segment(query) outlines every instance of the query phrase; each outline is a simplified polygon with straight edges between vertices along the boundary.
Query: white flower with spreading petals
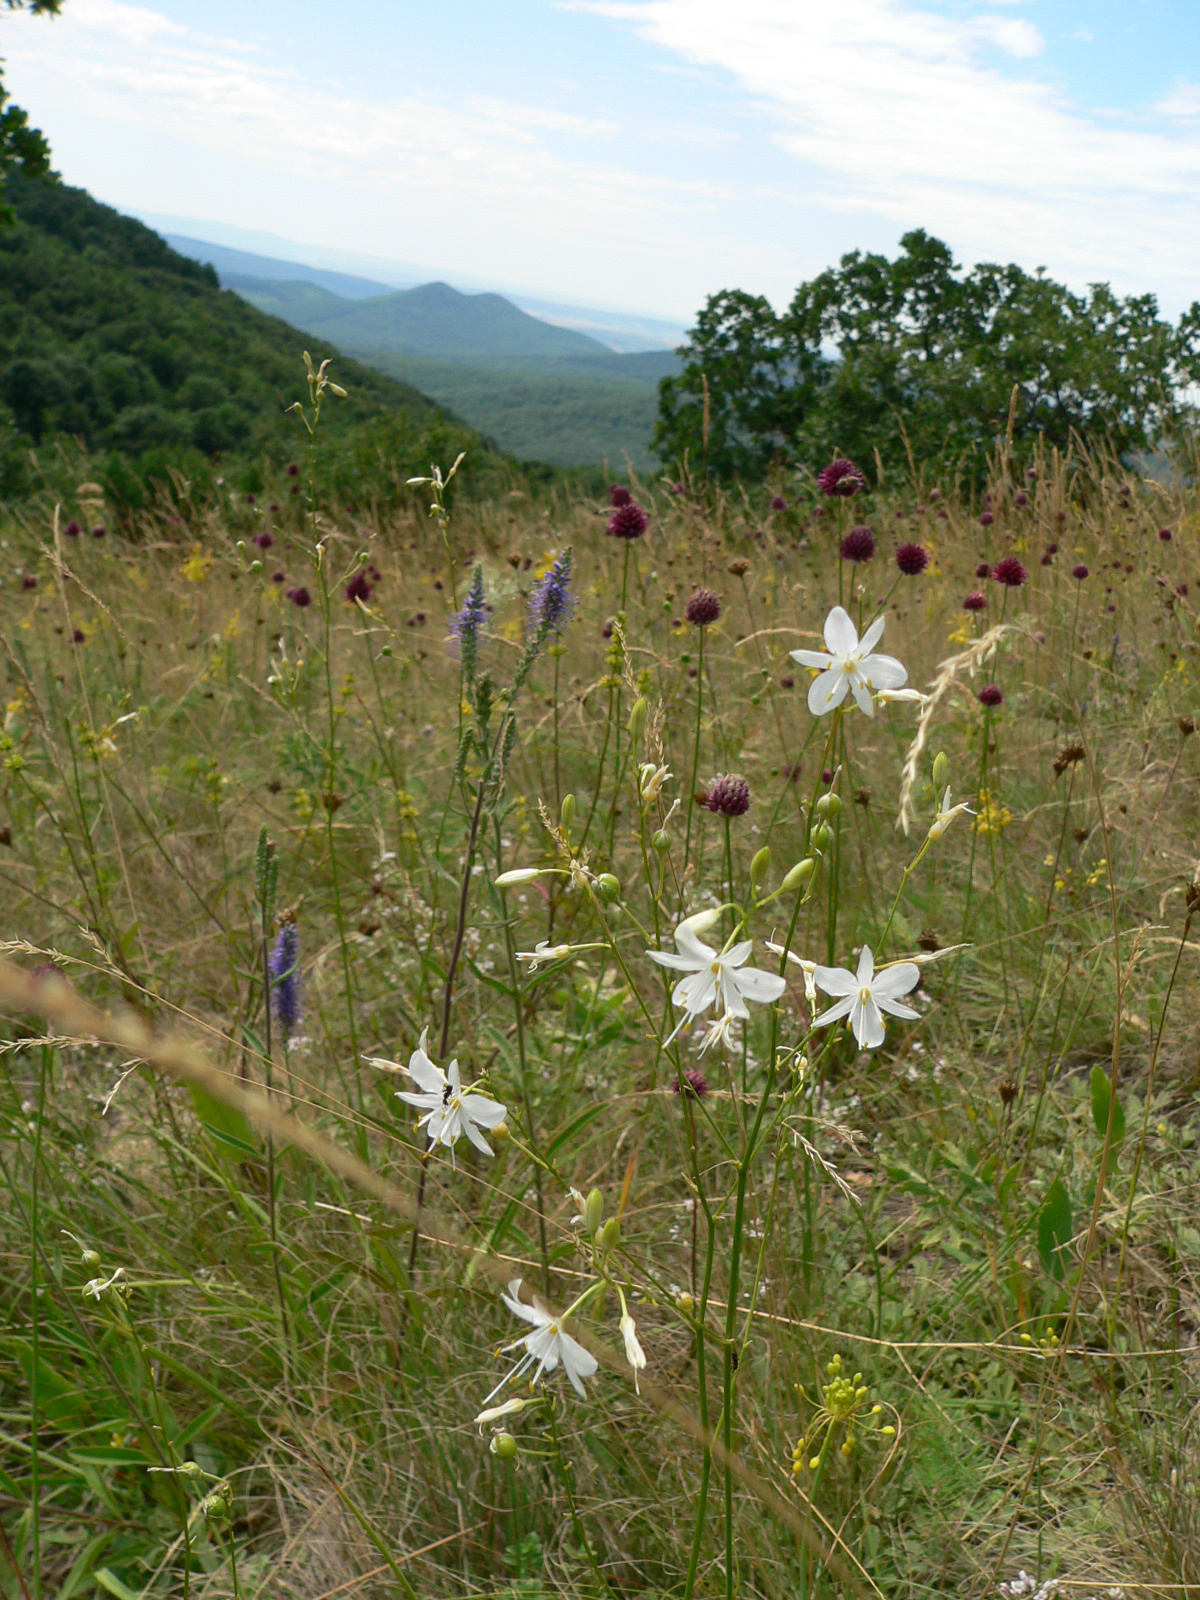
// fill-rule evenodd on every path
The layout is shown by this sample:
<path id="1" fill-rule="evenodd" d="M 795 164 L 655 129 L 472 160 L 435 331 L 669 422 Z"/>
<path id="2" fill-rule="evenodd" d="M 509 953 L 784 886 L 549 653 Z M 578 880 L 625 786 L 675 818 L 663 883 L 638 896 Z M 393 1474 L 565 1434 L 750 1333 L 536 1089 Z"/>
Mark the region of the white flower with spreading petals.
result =
<path id="1" fill-rule="evenodd" d="M 937 841 L 945 833 L 956 816 L 962 813 L 974 815 L 966 801 L 950 806 L 951 789 L 947 787 L 940 802 L 938 812 L 929 830 L 929 839 Z"/>
<path id="2" fill-rule="evenodd" d="M 744 966 L 753 949 L 753 940 L 743 940 L 720 953 L 701 942 L 698 936 L 719 920 L 720 910 L 710 910 L 695 914 L 678 924 L 673 932 L 678 954 L 654 949 L 646 952 L 650 959 L 661 966 L 686 974 L 676 985 L 671 995 L 672 1003 L 683 1008 L 684 1016 L 670 1037 L 668 1044 L 685 1024 L 715 1004 L 723 1008 L 726 1018 L 744 1020 L 750 1016 L 746 1002 L 771 1003 L 780 998 L 786 986 L 782 976 Z"/>
<path id="3" fill-rule="evenodd" d="M 851 690 L 860 709 L 868 716 L 874 715 L 873 696 L 881 691 L 896 691 L 907 681 L 907 669 L 893 657 L 872 654 L 884 631 L 885 619 L 879 616 L 860 641 L 854 622 L 841 606 L 836 606 L 829 614 L 823 629 L 826 652 L 795 650 L 790 654 L 800 665 L 820 670 L 809 689 L 807 706 L 814 716 L 824 715 L 840 706 Z"/>
<path id="4" fill-rule="evenodd" d="M 507 1384 L 516 1380 L 532 1367 L 536 1368 L 531 1381 L 537 1383 L 561 1364 L 570 1382 L 580 1396 L 586 1398 L 582 1380 L 595 1374 L 598 1364 L 596 1358 L 562 1328 L 561 1322 L 538 1301 L 528 1304 L 521 1301 L 519 1295 L 522 1279 L 511 1280 L 501 1299 L 513 1314 L 534 1326 L 530 1333 L 504 1348 L 505 1353 L 521 1348 L 525 1352 L 512 1371 L 486 1398 L 485 1408 Z"/>
<path id="5" fill-rule="evenodd" d="M 915 962 L 907 961 L 890 964 L 876 972 L 871 948 L 863 945 L 856 972 L 817 965 L 814 976 L 816 984 L 828 995 L 837 997 L 834 1005 L 814 1019 L 813 1027 L 823 1026 L 848 1017 L 851 1029 L 860 1048 L 872 1049 L 882 1045 L 885 1037 L 884 1012 L 909 1020 L 918 1019 L 919 1013 L 901 1002 L 899 997 L 913 990 L 920 980 L 920 971 Z"/>
<path id="6" fill-rule="evenodd" d="M 479 1129 L 495 1129 L 506 1119 L 506 1106 L 470 1088 L 462 1090 L 458 1061 L 453 1059 L 445 1073 L 431 1061 L 426 1050 L 427 1034 L 425 1030 L 406 1067 L 380 1058 L 368 1058 L 369 1064 L 385 1070 L 402 1070 L 417 1083 L 418 1092 L 397 1091 L 397 1098 L 427 1113 L 418 1121 L 418 1128 L 424 1128 L 431 1145 L 444 1144 L 453 1153 L 456 1142 L 464 1134 L 475 1147 L 485 1154 L 494 1154 Z"/>

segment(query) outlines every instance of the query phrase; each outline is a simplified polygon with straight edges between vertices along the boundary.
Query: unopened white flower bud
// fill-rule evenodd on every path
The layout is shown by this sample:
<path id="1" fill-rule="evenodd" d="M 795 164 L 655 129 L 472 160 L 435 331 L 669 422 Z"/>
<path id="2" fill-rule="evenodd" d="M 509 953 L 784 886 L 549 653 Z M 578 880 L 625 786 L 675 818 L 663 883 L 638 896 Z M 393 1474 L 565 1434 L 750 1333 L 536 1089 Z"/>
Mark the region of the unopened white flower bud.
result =
<path id="1" fill-rule="evenodd" d="M 503 888 L 521 885 L 537 879 L 540 875 L 540 869 L 526 867 L 511 869 L 502 873 L 494 879 L 495 886 Z"/>
<path id="2" fill-rule="evenodd" d="M 934 760 L 932 770 L 932 779 L 934 790 L 939 791 L 945 786 L 948 772 L 948 759 L 944 752 L 939 751 Z"/>
<path id="3" fill-rule="evenodd" d="M 569 829 L 576 813 L 576 799 L 573 793 L 569 793 L 563 797 L 560 807 L 560 822 L 564 828 Z"/>
<path id="4" fill-rule="evenodd" d="M 600 1228 L 603 1218 L 603 1208 L 604 1204 L 602 1192 L 597 1188 L 593 1188 L 588 1194 L 584 1206 L 583 1217 L 585 1230 L 589 1236 L 594 1236 Z"/>
<path id="5" fill-rule="evenodd" d="M 636 743 L 641 737 L 644 731 L 648 712 L 648 703 L 645 697 L 639 697 L 634 703 L 631 709 L 628 721 L 628 729 L 631 739 Z"/>

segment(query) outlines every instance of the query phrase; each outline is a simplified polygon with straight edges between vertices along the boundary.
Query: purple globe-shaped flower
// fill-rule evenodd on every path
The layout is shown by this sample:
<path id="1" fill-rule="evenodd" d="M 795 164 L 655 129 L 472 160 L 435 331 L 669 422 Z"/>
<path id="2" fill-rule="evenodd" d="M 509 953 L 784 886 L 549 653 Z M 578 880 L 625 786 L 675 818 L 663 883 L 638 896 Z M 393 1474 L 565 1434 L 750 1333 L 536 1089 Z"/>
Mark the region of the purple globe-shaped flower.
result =
<path id="1" fill-rule="evenodd" d="M 715 776 L 700 803 L 703 808 L 717 815 L 732 818 L 745 815 L 750 803 L 750 791 L 747 781 L 738 774 L 722 774 Z"/>

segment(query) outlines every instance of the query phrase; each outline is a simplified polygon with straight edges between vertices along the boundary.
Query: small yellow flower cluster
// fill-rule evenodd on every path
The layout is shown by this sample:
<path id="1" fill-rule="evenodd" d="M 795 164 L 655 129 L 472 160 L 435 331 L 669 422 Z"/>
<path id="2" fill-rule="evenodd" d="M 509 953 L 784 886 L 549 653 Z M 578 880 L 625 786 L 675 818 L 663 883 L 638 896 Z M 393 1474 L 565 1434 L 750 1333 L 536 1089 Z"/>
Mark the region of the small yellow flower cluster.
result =
<path id="1" fill-rule="evenodd" d="M 1009 809 L 999 802 L 993 801 L 987 789 L 981 789 L 979 793 L 979 811 L 973 825 L 976 832 L 983 835 L 997 835 L 1010 824 L 1012 819 Z"/>
<path id="2" fill-rule="evenodd" d="M 820 1468 L 836 1431 L 845 1429 L 839 1452 L 844 1458 L 852 1455 L 856 1446 L 855 1429 L 877 1431 L 882 1437 L 893 1438 L 896 1429 L 889 1425 L 880 1427 L 874 1420 L 883 1412 L 882 1404 L 869 1405 L 869 1391 L 859 1371 L 850 1378 L 843 1376 L 842 1357 L 838 1353 L 827 1363 L 826 1372 L 828 1381 L 820 1387 L 821 1404 L 807 1430 L 794 1446 L 792 1472 L 797 1476 L 806 1469 L 815 1472 Z"/>
<path id="3" fill-rule="evenodd" d="M 212 566 L 212 557 L 204 551 L 202 546 L 197 543 L 192 546 L 190 554 L 179 570 L 186 581 L 199 584 L 205 580 Z"/>

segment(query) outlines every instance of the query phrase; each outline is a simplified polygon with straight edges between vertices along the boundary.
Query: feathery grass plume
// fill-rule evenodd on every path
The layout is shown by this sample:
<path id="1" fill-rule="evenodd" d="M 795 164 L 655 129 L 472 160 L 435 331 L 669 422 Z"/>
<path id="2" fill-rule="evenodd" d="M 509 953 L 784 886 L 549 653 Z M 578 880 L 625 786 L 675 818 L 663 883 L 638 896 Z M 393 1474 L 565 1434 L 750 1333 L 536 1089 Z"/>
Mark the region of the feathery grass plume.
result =
<path id="1" fill-rule="evenodd" d="M 907 752 L 903 766 L 896 828 L 907 836 L 913 817 L 913 797 L 918 782 L 920 757 L 926 747 L 933 718 L 941 701 L 964 672 L 970 677 L 991 657 L 1002 640 L 1007 636 L 1024 631 L 1015 624 L 997 624 L 961 652 L 942 661 L 919 715 L 915 736 Z"/>

